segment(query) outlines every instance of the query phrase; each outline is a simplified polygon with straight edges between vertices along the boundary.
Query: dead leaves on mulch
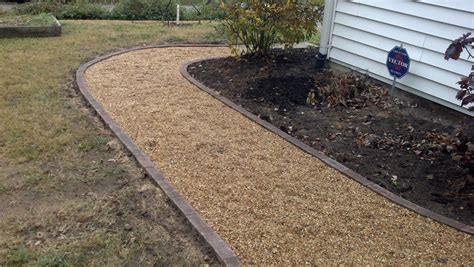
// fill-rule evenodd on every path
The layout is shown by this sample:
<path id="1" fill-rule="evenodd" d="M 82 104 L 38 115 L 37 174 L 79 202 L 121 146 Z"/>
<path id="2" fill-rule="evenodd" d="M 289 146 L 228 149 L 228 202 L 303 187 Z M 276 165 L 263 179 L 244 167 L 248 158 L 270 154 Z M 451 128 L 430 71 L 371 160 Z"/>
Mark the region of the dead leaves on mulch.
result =
<path id="1" fill-rule="evenodd" d="M 382 85 L 373 82 L 371 78 L 367 75 L 362 75 L 353 71 L 336 75 L 332 70 L 328 69 L 322 72 L 320 79 L 315 80 L 315 89 L 309 91 L 306 101 L 309 106 L 321 106 L 334 107 L 341 106 L 352 109 L 360 109 L 365 107 L 370 103 L 385 110 L 395 107 L 403 107 L 408 106 L 412 108 L 418 107 L 417 104 L 410 104 L 403 100 L 396 97 L 390 96 L 389 91 Z"/>

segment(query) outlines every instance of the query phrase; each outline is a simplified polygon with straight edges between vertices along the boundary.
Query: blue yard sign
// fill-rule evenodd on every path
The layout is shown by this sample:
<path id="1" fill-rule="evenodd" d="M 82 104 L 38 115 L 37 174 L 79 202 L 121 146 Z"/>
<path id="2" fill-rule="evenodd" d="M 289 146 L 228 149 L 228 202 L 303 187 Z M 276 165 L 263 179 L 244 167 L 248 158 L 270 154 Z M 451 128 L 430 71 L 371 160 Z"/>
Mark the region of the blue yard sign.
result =
<path id="1" fill-rule="evenodd" d="M 400 79 L 408 73 L 410 64 L 410 59 L 406 49 L 401 46 L 396 46 L 390 50 L 388 54 L 386 64 L 389 72 L 392 77 Z"/>
<path id="2" fill-rule="evenodd" d="M 410 65 L 410 59 L 407 50 L 404 48 L 402 43 L 400 46 L 396 46 L 390 50 L 388 54 L 386 63 L 388 70 L 390 74 L 393 78 L 393 82 L 392 84 L 391 91 L 393 91 L 395 87 L 397 78 L 400 79 L 408 73 Z"/>

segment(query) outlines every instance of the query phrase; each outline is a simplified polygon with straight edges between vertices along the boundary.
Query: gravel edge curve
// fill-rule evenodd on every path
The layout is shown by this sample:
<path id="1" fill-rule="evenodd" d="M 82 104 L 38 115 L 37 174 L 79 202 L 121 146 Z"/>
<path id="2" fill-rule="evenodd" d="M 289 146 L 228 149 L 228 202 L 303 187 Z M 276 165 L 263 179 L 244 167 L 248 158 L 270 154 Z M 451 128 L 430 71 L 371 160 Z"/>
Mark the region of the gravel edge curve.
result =
<path id="1" fill-rule="evenodd" d="M 224 45 L 216 44 L 166 44 L 160 45 L 134 47 L 99 56 L 81 65 L 75 72 L 76 83 L 81 94 L 88 104 L 100 118 L 103 122 L 121 142 L 124 146 L 133 156 L 149 177 L 153 179 L 164 193 L 192 226 L 204 240 L 213 250 L 222 264 L 226 266 L 242 266 L 239 258 L 231 248 L 179 193 L 173 186 L 168 179 L 163 176 L 157 167 L 153 163 L 144 153 L 142 149 L 132 141 L 132 140 L 119 126 L 105 110 L 103 107 L 91 93 L 88 88 L 85 79 L 85 73 L 87 69 L 93 65 L 117 55 L 139 50 L 156 48 L 179 47 L 224 47 Z"/>

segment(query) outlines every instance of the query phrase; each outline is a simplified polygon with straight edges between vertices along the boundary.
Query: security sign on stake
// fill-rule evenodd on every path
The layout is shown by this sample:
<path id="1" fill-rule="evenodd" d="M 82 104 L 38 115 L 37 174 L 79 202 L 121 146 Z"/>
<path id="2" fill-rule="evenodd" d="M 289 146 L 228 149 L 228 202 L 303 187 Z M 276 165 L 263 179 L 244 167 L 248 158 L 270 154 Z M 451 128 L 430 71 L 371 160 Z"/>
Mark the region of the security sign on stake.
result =
<path id="1" fill-rule="evenodd" d="M 390 75 L 399 79 L 406 75 L 408 73 L 410 64 L 410 59 L 406 49 L 401 46 L 394 46 L 396 47 L 392 48 L 388 54 L 386 64 Z"/>
<path id="2" fill-rule="evenodd" d="M 404 48 L 402 43 L 400 46 L 396 46 L 389 51 L 387 58 L 386 64 L 390 75 L 394 78 L 392 86 L 392 90 L 394 89 L 396 80 L 397 78 L 400 79 L 408 73 L 410 65 L 410 59 L 407 50 Z"/>

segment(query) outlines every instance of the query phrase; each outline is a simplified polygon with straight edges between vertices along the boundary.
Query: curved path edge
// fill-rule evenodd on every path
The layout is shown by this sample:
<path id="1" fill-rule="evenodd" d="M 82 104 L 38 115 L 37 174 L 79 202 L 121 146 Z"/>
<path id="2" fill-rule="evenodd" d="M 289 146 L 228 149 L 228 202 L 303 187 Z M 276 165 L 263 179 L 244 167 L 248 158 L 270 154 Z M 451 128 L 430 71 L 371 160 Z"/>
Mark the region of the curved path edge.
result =
<path id="1" fill-rule="evenodd" d="M 322 152 L 315 149 L 279 129 L 272 124 L 262 119 L 243 108 L 197 80 L 189 74 L 187 70 L 189 65 L 206 60 L 221 58 L 219 57 L 210 57 L 191 61 L 181 65 L 180 70 L 181 74 L 190 82 L 202 90 L 253 121 L 268 130 L 279 136 L 303 151 L 319 159 L 327 165 L 380 195 L 399 205 L 415 212 L 423 216 L 449 226 L 463 232 L 474 235 L 474 226 L 468 225 L 456 220 L 447 217 L 418 205 L 399 196 L 378 185 L 356 172 L 335 160 L 327 156 Z"/>
<path id="2" fill-rule="evenodd" d="M 85 73 L 88 68 L 97 63 L 115 56 L 129 52 L 146 49 L 173 47 L 223 47 L 223 45 L 205 44 L 176 44 L 174 45 L 159 45 L 134 47 L 100 56 L 80 66 L 76 71 L 76 82 L 79 90 L 83 97 L 105 124 L 121 142 L 124 146 L 133 156 L 139 165 L 145 170 L 146 174 L 154 180 L 165 194 L 184 216 L 186 219 L 204 240 L 213 250 L 222 264 L 226 266 L 241 266 L 241 262 L 235 253 L 231 248 L 212 228 L 185 199 L 179 193 L 173 186 L 168 179 L 165 178 L 151 160 L 146 156 L 141 148 L 133 142 L 131 138 L 126 134 L 105 110 L 103 107 L 91 93 L 87 86 L 85 78 Z"/>

